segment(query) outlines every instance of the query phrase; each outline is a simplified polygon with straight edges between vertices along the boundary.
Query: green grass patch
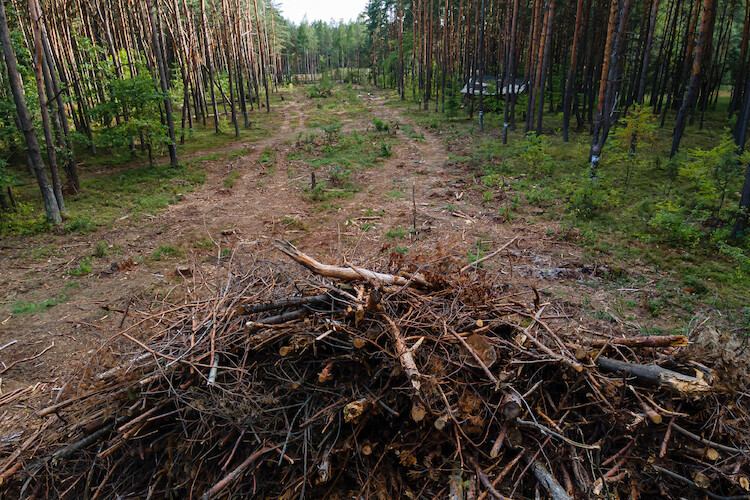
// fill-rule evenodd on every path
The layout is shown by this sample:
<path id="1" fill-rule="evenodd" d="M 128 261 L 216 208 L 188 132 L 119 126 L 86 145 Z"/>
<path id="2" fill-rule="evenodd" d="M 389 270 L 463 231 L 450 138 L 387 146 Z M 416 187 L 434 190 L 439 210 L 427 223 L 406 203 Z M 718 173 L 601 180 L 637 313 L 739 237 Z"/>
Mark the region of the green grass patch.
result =
<path id="1" fill-rule="evenodd" d="M 68 273 L 73 276 L 82 276 L 91 273 L 91 257 L 83 257 L 80 262 L 78 266 L 69 270 Z"/>
<path id="2" fill-rule="evenodd" d="M 36 303 L 19 301 L 14 303 L 12 310 L 13 314 L 21 315 L 22 314 L 31 314 L 47 310 L 68 300 L 68 296 L 61 295 Z"/>
<path id="3" fill-rule="evenodd" d="M 386 231 L 385 237 L 389 239 L 402 239 L 406 237 L 406 232 L 401 225 L 396 228 L 393 228 Z"/>
<path id="4" fill-rule="evenodd" d="M 179 248 L 172 244 L 169 244 L 160 246 L 157 250 L 153 252 L 151 258 L 156 261 L 162 260 L 166 258 L 172 258 L 181 256 L 182 252 Z"/>
<path id="5" fill-rule="evenodd" d="M 237 179 L 241 176 L 240 175 L 239 171 L 233 170 L 222 182 L 224 186 L 228 188 L 232 188 L 236 183 Z"/>

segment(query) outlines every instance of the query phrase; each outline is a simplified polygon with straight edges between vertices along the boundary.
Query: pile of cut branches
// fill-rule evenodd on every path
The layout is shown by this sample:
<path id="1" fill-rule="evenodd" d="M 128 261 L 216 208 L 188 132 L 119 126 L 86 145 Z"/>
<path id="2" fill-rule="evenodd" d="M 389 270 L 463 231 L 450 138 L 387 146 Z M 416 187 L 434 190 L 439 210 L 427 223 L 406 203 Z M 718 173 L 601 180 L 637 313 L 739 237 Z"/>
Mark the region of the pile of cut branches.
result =
<path id="1" fill-rule="evenodd" d="M 322 264 L 278 239 L 275 247 L 311 272 L 287 263 L 257 262 L 252 269 L 218 286 L 210 296 L 141 313 L 135 304 L 128 326 L 88 366 L 88 370 L 64 387 L 56 403 L 40 412 L 44 424 L 13 447 L 0 449 L 1 486 L 12 496 L 46 498 L 330 498 L 557 498 L 748 498 L 748 394 L 722 381 L 709 359 L 692 360 L 688 340 L 682 336 L 631 337 L 612 335 L 582 335 L 572 320 L 533 291 L 503 286 L 477 266 L 457 267 L 456 260 L 438 254 L 407 259 L 394 252 L 388 275 L 352 265 L 336 267 Z"/>

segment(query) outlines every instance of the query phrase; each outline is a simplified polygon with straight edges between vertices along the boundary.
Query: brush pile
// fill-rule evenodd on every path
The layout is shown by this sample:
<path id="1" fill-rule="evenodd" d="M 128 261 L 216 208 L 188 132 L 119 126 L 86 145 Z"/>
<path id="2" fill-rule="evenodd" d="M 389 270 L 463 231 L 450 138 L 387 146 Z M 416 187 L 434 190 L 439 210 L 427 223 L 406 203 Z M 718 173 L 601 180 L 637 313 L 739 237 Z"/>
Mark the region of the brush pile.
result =
<path id="1" fill-rule="evenodd" d="M 0 449 L 0 478 L 9 497 L 63 498 L 467 498 L 748 498 L 749 454 L 747 395 L 721 378 L 706 354 L 696 363 L 685 336 L 633 337 L 583 334 L 574 321 L 532 291 L 503 286 L 475 265 L 457 267 L 456 259 L 435 255 L 407 259 L 394 252 L 387 275 L 353 266 L 337 267 L 321 264 L 286 242 L 276 241 L 277 248 L 313 273 L 295 264 L 260 262 L 215 290 L 211 296 L 145 313 L 133 305 L 128 327 L 90 362 L 87 371 L 63 389 L 56 403 L 40 412 L 44 423 L 16 446 Z"/>

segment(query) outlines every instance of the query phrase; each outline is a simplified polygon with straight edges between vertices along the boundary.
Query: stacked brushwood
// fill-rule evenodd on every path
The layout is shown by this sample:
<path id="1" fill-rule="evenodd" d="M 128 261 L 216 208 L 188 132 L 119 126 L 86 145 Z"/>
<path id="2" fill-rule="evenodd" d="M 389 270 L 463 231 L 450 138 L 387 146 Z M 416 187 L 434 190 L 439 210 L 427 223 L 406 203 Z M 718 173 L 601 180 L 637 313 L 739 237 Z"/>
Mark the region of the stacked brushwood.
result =
<path id="1" fill-rule="evenodd" d="M 529 288 L 507 287 L 474 264 L 462 267 L 440 252 L 408 259 L 394 252 L 388 275 L 352 265 L 324 266 L 289 243 L 276 240 L 276 247 L 299 264 L 260 262 L 216 286 L 210 296 L 141 312 L 138 303 L 132 307 L 126 328 L 88 363 L 88 370 L 68 383 L 55 403 L 39 412 L 42 424 L 12 448 L 1 448 L 0 477 L 7 497 L 66 498 L 535 498 L 748 498 L 748 393 L 722 380 L 705 355 L 696 363 L 685 336 L 630 337 L 621 335 L 582 335 L 572 320 Z"/>

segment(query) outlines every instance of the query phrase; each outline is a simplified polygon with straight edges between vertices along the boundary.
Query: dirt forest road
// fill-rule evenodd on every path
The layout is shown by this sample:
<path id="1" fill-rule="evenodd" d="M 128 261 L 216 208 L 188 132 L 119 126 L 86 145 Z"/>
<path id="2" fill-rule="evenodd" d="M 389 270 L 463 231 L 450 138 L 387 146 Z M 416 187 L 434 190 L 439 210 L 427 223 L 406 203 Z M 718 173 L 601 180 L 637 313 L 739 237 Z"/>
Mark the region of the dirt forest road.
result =
<path id="1" fill-rule="evenodd" d="M 204 282 L 218 284 L 230 269 L 257 258 L 284 260 L 270 245 L 274 237 L 292 241 L 302 250 L 328 263 L 352 262 L 367 267 L 382 267 L 393 248 L 412 253 L 433 252 L 439 246 L 464 262 L 469 252 L 487 253 L 518 236 L 513 245 L 486 265 L 500 283 L 518 287 L 519 301 L 533 298 L 532 286 L 552 297 L 554 290 L 568 290 L 571 298 L 581 294 L 580 271 L 596 264 L 583 262 L 579 248 L 553 237 L 559 227 L 527 223 L 522 213 L 509 221 L 498 215 L 503 199 L 484 200 L 471 168 L 451 164 L 442 136 L 415 125 L 399 108 L 388 106 L 383 96 L 360 95 L 357 105 L 368 113 L 346 113 L 346 105 L 338 112 L 343 123 L 341 134 L 372 130 L 374 117 L 390 124 L 392 151 L 369 168 L 353 169 L 349 181 L 360 187 L 352 196 L 327 204 L 310 200 L 312 166 L 290 155 L 306 132 L 316 131 L 306 125 L 309 114 L 320 113 L 320 103 L 300 92 L 288 95 L 278 110 L 281 122 L 274 136 L 237 147 L 251 147 L 248 155 L 206 162 L 207 179 L 204 185 L 154 216 L 135 221 L 126 218 L 109 227 L 85 235 L 69 233 L 43 234 L 4 242 L 0 262 L 0 373 L 2 393 L 28 389 L 27 396 L 0 410 L 0 418 L 7 419 L 15 412 L 30 412 L 49 401 L 69 376 L 129 320 L 123 315 L 134 297 L 157 304 L 178 299 Z M 92 260 L 90 274 L 74 277 L 68 272 L 93 253 L 100 240 L 119 250 L 118 254 Z M 13 313 L 15 303 L 48 303 L 37 312 Z M 558 314 L 576 314 L 560 301 Z M 34 250 L 44 247 L 53 249 L 41 258 Z M 324 168 L 315 170 L 319 182 L 327 176 Z M 157 259 L 151 257 L 160 249 L 171 249 Z M 181 267 L 189 277 L 184 278 L 174 271 Z"/>

